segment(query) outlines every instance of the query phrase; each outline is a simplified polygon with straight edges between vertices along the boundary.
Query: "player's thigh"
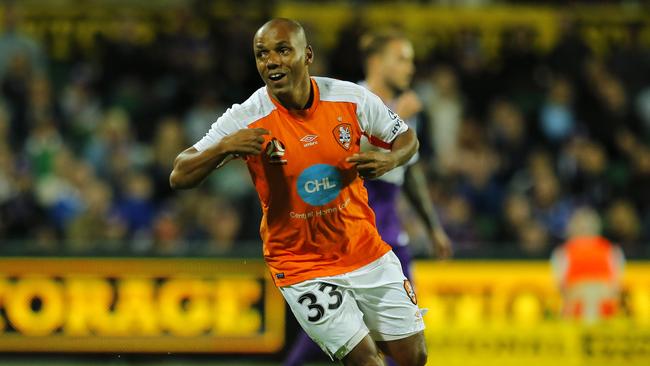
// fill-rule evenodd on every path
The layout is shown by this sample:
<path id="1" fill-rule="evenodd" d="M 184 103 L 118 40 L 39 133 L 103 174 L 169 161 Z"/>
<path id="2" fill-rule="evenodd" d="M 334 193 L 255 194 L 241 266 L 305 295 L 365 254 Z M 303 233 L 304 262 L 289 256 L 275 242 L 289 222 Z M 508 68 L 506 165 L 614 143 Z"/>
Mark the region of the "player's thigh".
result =
<path id="1" fill-rule="evenodd" d="M 305 331 L 330 357 L 341 359 L 345 356 L 367 336 L 368 330 L 363 320 L 363 314 L 358 307 L 352 292 L 333 283 L 328 283 L 310 280 L 294 285 L 279 288 L 298 322 Z"/>
<path id="2" fill-rule="evenodd" d="M 425 329 L 421 311 L 417 305 L 417 297 L 409 281 L 405 278 L 399 261 L 393 253 L 389 252 L 383 260 L 382 266 L 353 280 L 356 287 L 355 293 L 359 307 L 364 314 L 364 320 L 369 330 L 371 337 L 376 341 L 391 341 L 408 337 Z"/>
<path id="3" fill-rule="evenodd" d="M 377 346 L 370 336 L 366 335 L 342 360 L 343 365 L 348 366 L 355 366 L 359 365 L 368 366 L 383 366 L 384 363 L 379 353 Z"/>
<path id="4" fill-rule="evenodd" d="M 423 330 L 407 337 L 390 341 L 377 341 L 376 343 L 379 349 L 396 361 L 399 366 L 422 366 L 426 364 L 427 358 L 427 351 L 425 339 Z"/>

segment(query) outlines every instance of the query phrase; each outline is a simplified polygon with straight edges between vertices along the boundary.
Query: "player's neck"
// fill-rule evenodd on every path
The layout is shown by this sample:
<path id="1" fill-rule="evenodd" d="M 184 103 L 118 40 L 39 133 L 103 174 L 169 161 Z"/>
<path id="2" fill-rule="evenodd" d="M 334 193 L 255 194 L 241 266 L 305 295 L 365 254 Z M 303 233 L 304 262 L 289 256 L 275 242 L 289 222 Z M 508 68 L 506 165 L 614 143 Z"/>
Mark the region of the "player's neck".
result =
<path id="1" fill-rule="evenodd" d="M 312 93 L 313 93 L 312 88 L 311 80 L 308 75 L 306 78 L 301 81 L 297 87 L 293 89 L 291 93 L 280 95 L 275 95 L 276 99 L 288 110 L 293 111 L 299 111 L 307 109 L 311 106 L 313 100 Z"/>
<path id="2" fill-rule="evenodd" d="M 369 90 L 381 98 L 384 103 L 388 103 L 396 97 L 395 91 L 379 78 L 369 77 L 366 80 Z"/>

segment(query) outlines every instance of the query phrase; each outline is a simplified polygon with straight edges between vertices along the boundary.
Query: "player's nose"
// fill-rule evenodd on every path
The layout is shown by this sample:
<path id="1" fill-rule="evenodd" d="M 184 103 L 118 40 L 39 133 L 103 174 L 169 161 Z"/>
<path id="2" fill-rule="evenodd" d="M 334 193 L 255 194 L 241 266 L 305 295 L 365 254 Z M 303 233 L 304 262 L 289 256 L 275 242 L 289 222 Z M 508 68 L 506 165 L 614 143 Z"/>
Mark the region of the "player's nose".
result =
<path id="1" fill-rule="evenodd" d="M 272 51 L 267 59 L 267 63 L 266 65 L 268 69 L 273 69 L 278 67 L 279 65 L 280 67 L 280 60 L 279 55 Z"/>

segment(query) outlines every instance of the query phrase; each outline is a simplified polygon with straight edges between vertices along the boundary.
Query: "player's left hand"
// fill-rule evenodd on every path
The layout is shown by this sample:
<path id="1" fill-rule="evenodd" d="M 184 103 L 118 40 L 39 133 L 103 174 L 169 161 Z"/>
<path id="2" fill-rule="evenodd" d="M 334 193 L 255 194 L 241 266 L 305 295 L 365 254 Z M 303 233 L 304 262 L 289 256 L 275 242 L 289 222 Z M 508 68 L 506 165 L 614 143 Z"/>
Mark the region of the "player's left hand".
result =
<path id="1" fill-rule="evenodd" d="M 432 240 L 433 251 L 435 256 L 439 259 L 447 259 L 451 257 L 453 252 L 451 241 L 443 229 L 439 227 L 433 230 L 431 234 Z"/>
<path id="2" fill-rule="evenodd" d="M 355 154 L 345 160 L 355 165 L 361 178 L 366 179 L 375 179 L 396 167 L 396 163 L 390 154 L 376 151 L 371 151 L 367 152 L 363 152 Z"/>

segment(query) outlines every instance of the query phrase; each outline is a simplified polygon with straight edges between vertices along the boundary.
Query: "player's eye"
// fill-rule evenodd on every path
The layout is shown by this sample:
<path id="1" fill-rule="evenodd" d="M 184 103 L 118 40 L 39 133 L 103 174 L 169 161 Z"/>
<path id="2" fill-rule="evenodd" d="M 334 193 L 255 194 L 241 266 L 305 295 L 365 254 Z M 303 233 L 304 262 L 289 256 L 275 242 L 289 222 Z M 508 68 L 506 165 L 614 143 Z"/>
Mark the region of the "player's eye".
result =
<path id="1" fill-rule="evenodd" d="M 268 56 L 269 52 L 270 51 L 264 50 L 260 51 L 258 51 L 256 55 L 258 59 L 259 58 L 266 58 Z"/>
<path id="2" fill-rule="evenodd" d="M 287 47 L 284 47 L 280 48 L 280 54 L 283 55 L 288 55 L 290 53 L 291 49 Z"/>

